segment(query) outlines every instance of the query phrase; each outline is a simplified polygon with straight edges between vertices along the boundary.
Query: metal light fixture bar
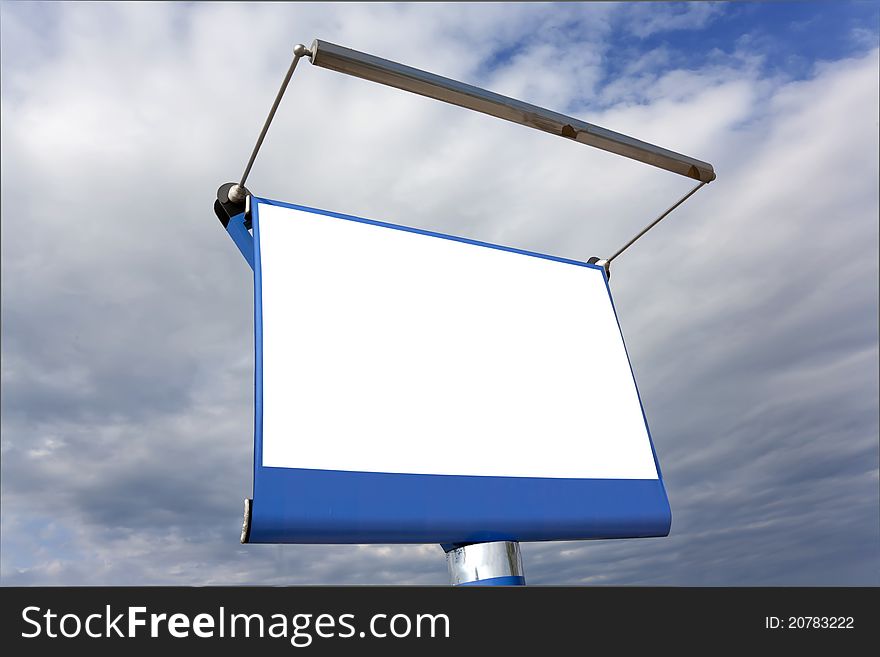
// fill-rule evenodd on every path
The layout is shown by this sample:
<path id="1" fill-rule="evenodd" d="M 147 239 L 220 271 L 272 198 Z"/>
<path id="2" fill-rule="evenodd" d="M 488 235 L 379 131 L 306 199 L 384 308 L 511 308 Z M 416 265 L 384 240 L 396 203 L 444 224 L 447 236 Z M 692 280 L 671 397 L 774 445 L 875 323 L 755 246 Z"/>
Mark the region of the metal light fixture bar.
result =
<path id="1" fill-rule="evenodd" d="M 313 65 L 372 81 L 459 106 L 560 136 L 639 161 L 703 182 L 710 182 L 716 178 L 711 164 L 672 151 L 562 114 L 467 84 L 321 40 L 315 40 L 311 47 L 311 60 Z"/>

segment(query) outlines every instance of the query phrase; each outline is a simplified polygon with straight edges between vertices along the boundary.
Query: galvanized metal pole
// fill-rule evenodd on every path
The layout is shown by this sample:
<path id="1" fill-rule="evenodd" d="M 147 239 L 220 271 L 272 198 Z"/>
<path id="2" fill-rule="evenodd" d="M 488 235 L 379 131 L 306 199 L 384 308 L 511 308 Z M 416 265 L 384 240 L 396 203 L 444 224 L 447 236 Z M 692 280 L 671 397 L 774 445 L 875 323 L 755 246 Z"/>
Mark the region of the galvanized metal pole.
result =
<path id="1" fill-rule="evenodd" d="M 520 547 L 518 542 L 505 541 L 477 543 L 451 548 L 446 554 L 448 568 L 452 585 L 457 586 L 473 585 L 488 586 L 510 586 L 525 585 Z"/>

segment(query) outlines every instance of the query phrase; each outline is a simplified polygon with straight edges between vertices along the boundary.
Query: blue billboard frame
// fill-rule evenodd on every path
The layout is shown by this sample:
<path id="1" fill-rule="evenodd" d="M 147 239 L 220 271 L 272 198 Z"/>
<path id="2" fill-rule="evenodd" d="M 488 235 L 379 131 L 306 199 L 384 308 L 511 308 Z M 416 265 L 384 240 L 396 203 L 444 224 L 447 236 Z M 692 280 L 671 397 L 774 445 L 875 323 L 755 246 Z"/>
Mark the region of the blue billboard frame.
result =
<path id="1" fill-rule="evenodd" d="M 361 472 L 270 467 L 262 466 L 262 308 L 259 214 L 260 204 L 289 208 L 337 219 L 353 221 L 522 254 L 600 270 L 614 308 L 605 270 L 598 265 L 298 205 L 251 197 L 249 213 L 254 235 L 247 230 L 247 212 L 231 217 L 226 229 L 254 271 L 255 381 L 254 485 L 247 542 L 256 543 L 313 543 L 317 544 L 412 543 L 456 544 L 495 541 L 533 541 L 653 537 L 669 535 L 671 512 L 656 453 L 639 394 L 639 400 L 659 478 L 655 479 L 570 479 L 523 477 L 497 477 Z"/>

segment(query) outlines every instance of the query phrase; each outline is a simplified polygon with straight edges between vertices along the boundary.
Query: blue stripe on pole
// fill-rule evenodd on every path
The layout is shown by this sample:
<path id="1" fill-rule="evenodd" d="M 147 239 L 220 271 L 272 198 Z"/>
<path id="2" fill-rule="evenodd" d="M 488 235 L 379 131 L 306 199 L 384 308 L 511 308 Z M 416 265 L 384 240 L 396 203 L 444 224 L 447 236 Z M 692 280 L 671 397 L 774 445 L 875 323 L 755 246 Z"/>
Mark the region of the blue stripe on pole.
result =
<path id="1" fill-rule="evenodd" d="M 524 576 L 500 576 L 476 581 L 465 582 L 455 585 L 458 586 L 523 586 L 526 584 Z"/>

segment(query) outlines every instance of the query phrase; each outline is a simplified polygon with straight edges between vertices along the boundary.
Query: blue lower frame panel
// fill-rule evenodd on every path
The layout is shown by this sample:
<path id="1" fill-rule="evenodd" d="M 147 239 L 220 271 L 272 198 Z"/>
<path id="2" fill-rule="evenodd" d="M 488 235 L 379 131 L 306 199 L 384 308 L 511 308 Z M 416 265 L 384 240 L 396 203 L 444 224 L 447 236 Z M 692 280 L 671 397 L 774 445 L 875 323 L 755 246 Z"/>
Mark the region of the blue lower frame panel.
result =
<path id="1" fill-rule="evenodd" d="M 248 541 L 252 543 L 428 543 L 455 544 L 504 540 L 529 541 L 655 537 L 669 535 L 671 513 L 662 479 L 572 479 L 375 473 L 264 467 L 262 463 L 262 327 L 259 210 L 260 203 L 283 206 L 328 216 L 542 257 L 603 270 L 598 266 L 295 205 L 260 199 L 252 199 L 253 239 L 244 226 L 244 213 L 230 220 L 228 231 L 255 273 L 255 419 L 254 492 Z"/>
<path id="2" fill-rule="evenodd" d="M 260 543 L 461 543 L 505 540 L 528 541 L 667 536 L 671 523 L 671 514 L 662 480 L 570 479 L 393 474 L 257 467 L 249 542 Z"/>

